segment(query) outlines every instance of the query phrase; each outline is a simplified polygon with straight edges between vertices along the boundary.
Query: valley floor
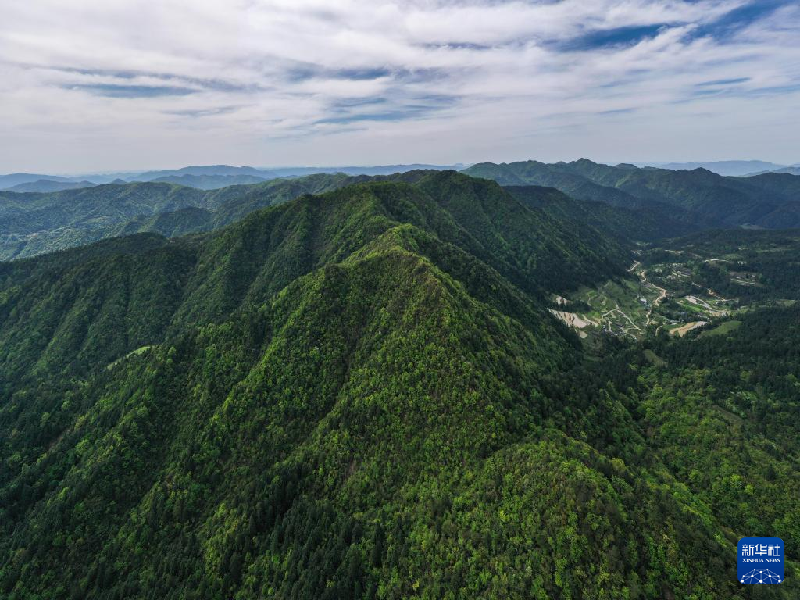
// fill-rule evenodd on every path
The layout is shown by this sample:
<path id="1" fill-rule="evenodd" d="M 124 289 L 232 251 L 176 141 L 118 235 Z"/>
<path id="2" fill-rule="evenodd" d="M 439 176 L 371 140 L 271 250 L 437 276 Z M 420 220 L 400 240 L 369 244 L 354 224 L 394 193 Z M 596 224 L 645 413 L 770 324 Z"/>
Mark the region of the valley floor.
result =
<path id="1" fill-rule="evenodd" d="M 663 331 L 673 336 L 684 336 L 693 331 L 704 329 L 702 335 L 723 332 L 719 325 L 752 310 L 772 306 L 785 306 L 793 304 L 794 300 L 768 289 L 769 273 L 744 263 L 742 254 L 721 249 L 717 255 L 706 250 L 700 254 L 687 248 L 676 250 L 653 246 L 637 250 L 638 258 L 628 269 L 630 277 L 619 280 L 608 280 L 594 287 L 582 287 L 568 298 L 554 297 L 555 308 L 550 311 L 563 322 L 578 332 L 580 338 L 591 343 L 604 334 L 640 341 Z M 791 244 L 777 249 L 762 249 L 761 252 L 793 252 L 797 245 Z M 712 287 L 723 270 L 725 293 Z"/>

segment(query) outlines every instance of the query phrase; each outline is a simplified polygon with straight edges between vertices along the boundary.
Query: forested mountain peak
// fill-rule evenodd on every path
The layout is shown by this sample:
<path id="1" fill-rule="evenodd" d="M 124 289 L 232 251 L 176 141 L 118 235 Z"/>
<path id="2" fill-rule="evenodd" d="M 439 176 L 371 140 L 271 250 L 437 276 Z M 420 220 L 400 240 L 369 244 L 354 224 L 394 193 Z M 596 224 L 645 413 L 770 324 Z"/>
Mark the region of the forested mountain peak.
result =
<path id="1" fill-rule="evenodd" d="M 223 210 L 246 216 L 220 228 L 169 238 L 149 232 L 0 264 L 0 590 L 11 599 L 151 597 L 406 598 L 422 587 L 435 597 L 447 588 L 457 597 L 689 597 L 706 593 L 733 598 L 740 588 L 730 574 L 738 534 L 757 531 L 752 510 L 736 500 L 738 474 L 764 458 L 767 438 L 789 450 L 793 440 L 782 425 L 795 406 L 790 399 L 794 362 L 775 362 L 784 383 L 768 383 L 744 354 L 730 354 L 737 376 L 706 381 L 707 340 L 694 353 L 686 340 L 654 336 L 646 350 L 611 337 L 593 356 L 563 319 L 566 298 L 613 286 L 634 286 L 632 231 L 648 232 L 635 210 L 576 200 L 551 187 L 509 186 L 451 171 L 419 171 L 373 179 L 330 176 L 204 192 L 156 183 L 164 198 L 188 193 L 204 204 L 149 216 L 151 228 L 217 217 Z M 774 467 L 783 477 L 758 479 L 753 498 L 772 497 L 770 531 L 795 541 L 797 509 L 791 507 L 796 465 L 787 457 Z M 698 452 L 705 439 L 719 445 L 727 464 L 722 484 L 687 469 L 687 452 Z M 749 399 L 768 393 L 775 417 L 764 419 Z M 785 355 L 793 329 L 781 327 L 768 338 Z M 747 457 L 724 453 L 745 440 L 754 446 Z M 733 335 L 765 325 L 755 313 Z M 692 398 L 677 403 L 671 393 L 680 383 Z M 791 597 L 791 579 L 774 597 Z M 126 197 L 139 198 L 138 189 L 121 186 Z"/>
<path id="2" fill-rule="evenodd" d="M 0 170 L 0 211 L 0 600 L 799 600 L 800 590 L 800 173 L 796 111 L 800 85 L 800 3 L 787 0 L 420 0 L 71 2 L 4 2 L 0 20 Z M 655 156 L 686 162 L 646 163 Z"/>

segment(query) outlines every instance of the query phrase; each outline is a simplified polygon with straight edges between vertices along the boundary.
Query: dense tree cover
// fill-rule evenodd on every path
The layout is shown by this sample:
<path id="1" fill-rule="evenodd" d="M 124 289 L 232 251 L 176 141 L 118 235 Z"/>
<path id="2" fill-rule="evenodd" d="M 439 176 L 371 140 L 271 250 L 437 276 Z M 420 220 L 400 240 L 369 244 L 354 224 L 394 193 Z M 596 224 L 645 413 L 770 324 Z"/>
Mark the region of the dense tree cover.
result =
<path id="1" fill-rule="evenodd" d="M 531 185 L 553 187 L 575 199 L 582 200 L 597 201 L 619 206 L 635 206 L 639 203 L 635 197 L 621 190 L 595 183 L 589 179 L 562 169 L 557 169 L 552 165 L 535 161 L 526 161 L 514 163 L 479 163 L 468 168 L 464 172 L 472 176 L 485 178 L 494 180 L 504 186 L 524 186 Z"/>
<path id="2" fill-rule="evenodd" d="M 631 242 L 642 241 L 650 242 L 666 238 L 681 236 L 695 231 L 698 227 L 693 224 L 673 219 L 671 211 L 658 206 L 650 206 L 646 208 L 629 208 L 610 205 L 604 202 L 575 200 L 553 187 L 527 186 L 506 186 L 507 190 L 522 203 L 532 209 L 540 209 L 560 221 L 575 221 L 587 225 L 624 246 L 629 246 Z"/>
<path id="3" fill-rule="evenodd" d="M 744 317 L 742 325 L 724 335 L 704 336 L 681 343 L 662 341 L 652 347 L 667 364 L 662 368 L 643 368 L 638 384 L 643 401 L 641 410 L 660 457 L 678 478 L 731 529 L 752 531 L 754 535 L 779 535 L 789 547 L 796 547 L 800 533 L 800 508 L 796 500 L 800 491 L 796 422 L 800 412 L 798 401 L 798 309 L 789 308 L 757 311 Z"/>
<path id="4" fill-rule="evenodd" d="M 741 326 L 722 335 L 704 336 L 682 344 L 659 342 L 652 349 L 668 363 L 664 373 L 645 375 L 642 410 L 649 426 L 653 427 L 660 454 L 676 475 L 712 509 L 727 526 L 765 536 L 772 532 L 783 539 L 789 548 L 796 548 L 800 542 L 800 469 L 797 451 L 798 444 L 797 423 L 800 416 L 800 353 L 797 342 L 800 337 L 800 308 L 790 307 L 756 311 L 745 315 Z"/>
<path id="5" fill-rule="evenodd" d="M 269 181 L 255 185 L 234 185 L 208 191 L 168 183 L 142 182 L 103 185 L 50 193 L 19 193 L 0 191 L 0 260 L 28 257 L 90 243 L 104 238 L 140 232 L 153 232 L 171 236 L 214 229 L 233 222 L 252 211 L 286 201 L 306 193 L 320 193 L 360 180 L 341 174 L 318 174 L 295 179 Z"/>
<path id="6" fill-rule="evenodd" d="M 470 175 L 496 180 L 503 185 L 537 185 L 554 187 L 578 200 L 598 201 L 629 208 L 651 208 L 665 213 L 673 220 L 699 227 L 735 227 L 745 225 L 780 228 L 800 226 L 800 178 L 789 174 L 769 173 L 751 177 L 725 177 L 703 169 L 677 171 L 650 167 L 642 168 L 624 164 L 609 166 L 582 159 L 574 162 L 546 164 L 535 161 L 496 164 L 492 163 L 480 163 L 465 170 Z"/>
<path id="7" fill-rule="evenodd" d="M 582 225 L 521 204 L 496 184 L 452 173 L 412 173 L 396 180 L 364 183 L 261 210 L 220 231 L 170 240 L 148 233 L 0 266 L 0 595 L 11 600 L 57 598 L 747 598 L 756 594 L 735 581 L 735 543 L 741 535 L 775 534 L 797 541 L 796 365 L 796 309 L 750 314 L 731 338 L 652 340 L 646 349 L 609 339 L 602 361 L 585 355 L 577 338 L 545 310 L 551 294 L 623 275 L 629 258 L 619 246 Z M 760 591 L 759 597 L 795 598 L 796 567 L 790 563 L 785 584 Z M 775 346 L 754 357 L 745 347 L 752 334 Z M 664 358 L 656 367 L 644 351 Z"/>

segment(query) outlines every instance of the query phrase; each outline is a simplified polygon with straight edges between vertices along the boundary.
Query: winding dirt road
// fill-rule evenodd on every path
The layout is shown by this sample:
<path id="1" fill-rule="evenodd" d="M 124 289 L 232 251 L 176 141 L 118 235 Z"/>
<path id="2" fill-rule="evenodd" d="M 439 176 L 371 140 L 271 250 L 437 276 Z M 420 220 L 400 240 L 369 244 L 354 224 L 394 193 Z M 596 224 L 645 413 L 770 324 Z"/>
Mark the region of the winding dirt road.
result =
<path id="1" fill-rule="evenodd" d="M 667 296 L 667 290 L 648 281 L 646 275 L 646 269 L 636 270 L 641 264 L 640 261 L 635 261 L 633 265 L 627 270 L 630 272 L 635 272 L 639 277 L 641 282 L 646 286 L 659 290 L 659 296 L 653 301 L 648 310 L 646 325 L 650 324 L 652 320 L 652 312 Z"/>

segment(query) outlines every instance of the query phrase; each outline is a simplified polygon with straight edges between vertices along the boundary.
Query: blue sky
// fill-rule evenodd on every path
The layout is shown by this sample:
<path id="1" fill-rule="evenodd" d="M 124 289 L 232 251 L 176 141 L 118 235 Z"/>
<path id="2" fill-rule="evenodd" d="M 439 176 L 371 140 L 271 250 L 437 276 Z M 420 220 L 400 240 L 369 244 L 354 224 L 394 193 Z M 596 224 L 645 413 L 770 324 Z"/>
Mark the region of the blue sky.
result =
<path id="1" fill-rule="evenodd" d="M 696 0 L 692 1 L 588 0 L 521 2 L 494 0 L 268 0 L 164 0 L 146 3 L 134 0 L 39 0 L 6 5 L 0 34 L 0 173 L 23 170 L 59 172 L 178 167 L 187 164 L 315 165 L 473 162 L 483 160 L 569 160 L 584 156 L 603 162 L 743 159 L 758 158 L 783 163 L 798 163 L 800 88 L 800 3 L 783 0 Z"/>

